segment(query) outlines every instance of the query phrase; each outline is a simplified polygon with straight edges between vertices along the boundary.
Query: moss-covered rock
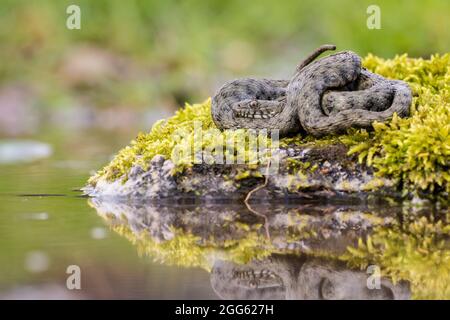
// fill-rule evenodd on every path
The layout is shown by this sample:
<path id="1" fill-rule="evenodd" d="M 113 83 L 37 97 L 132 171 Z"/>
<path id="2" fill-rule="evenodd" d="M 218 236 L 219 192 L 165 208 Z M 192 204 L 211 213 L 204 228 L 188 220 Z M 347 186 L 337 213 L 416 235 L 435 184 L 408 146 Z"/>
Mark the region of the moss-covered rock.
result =
<path id="1" fill-rule="evenodd" d="M 364 60 L 365 67 L 388 78 L 400 79 L 410 83 L 414 96 L 411 108 L 411 117 L 403 119 L 394 116 L 390 123 L 373 123 L 374 131 L 352 130 L 343 135 L 318 139 L 300 135 L 281 139 L 276 153 L 268 154 L 267 150 L 275 150 L 269 137 L 260 135 L 254 137 L 253 142 L 265 143 L 269 148 L 256 153 L 252 151 L 250 139 L 239 141 L 240 137 L 250 132 L 242 130 L 220 132 L 215 127 L 210 115 L 210 99 L 201 104 L 187 105 L 170 118 L 156 123 L 149 133 L 140 133 L 134 141 L 118 153 L 111 163 L 91 177 L 85 190 L 88 195 L 134 198 L 192 197 L 241 198 L 256 186 L 264 181 L 268 159 L 277 159 L 280 167 L 276 175 L 270 175 L 266 188 L 255 194 L 254 198 L 302 197 L 359 194 L 357 195 L 380 194 L 418 196 L 433 196 L 448 201 L 450 183 L 450 53 L 440 56 L 432 56 L 429 60 L 408 58 L 405 54 L 388 61 L 369 55 Z M 236 163 L 241 156 L 249 164 L 218 164 L 215 157 L 220 154 Z M 232 139 L 237 142 L 231 148 L 223 149 L 223 142 Z M 193 141 L 201 141 L 200 146 Z M 198 137 L 201 130 L 202 140 Z"/>

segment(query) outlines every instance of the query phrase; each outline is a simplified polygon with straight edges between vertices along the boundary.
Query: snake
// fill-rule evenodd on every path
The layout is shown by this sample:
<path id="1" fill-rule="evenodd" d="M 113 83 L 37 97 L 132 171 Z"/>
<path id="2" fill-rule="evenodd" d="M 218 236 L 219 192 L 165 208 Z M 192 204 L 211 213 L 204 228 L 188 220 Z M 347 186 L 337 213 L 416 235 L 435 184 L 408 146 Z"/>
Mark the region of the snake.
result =
<path id="1" fill-rule="evenodd" d="M 395 112 L 399 117 L 408 117 L 412 100 L 411 89 L 405 81 L 388 79 L 371 72 L 362 66 L 361 58 L 355 53 L 351 51 L 338 52 L 316 60 L 323 52 L 336 49 L 335 45 L 323 45 L 313 52 L 299 64 L 290 80 L 245 78 L 233 80 L 224 84 L 212 97 L 211 108 L 212 119 L 217 127 L 222 130 L 237 129 L 278 130 L 280 136 L 286 136 L 304 131 L 308 134 L 316 137 L 341 133 L 352 127 L 370 129 L 373 122 L 385 122 L 392 118 Z"/>

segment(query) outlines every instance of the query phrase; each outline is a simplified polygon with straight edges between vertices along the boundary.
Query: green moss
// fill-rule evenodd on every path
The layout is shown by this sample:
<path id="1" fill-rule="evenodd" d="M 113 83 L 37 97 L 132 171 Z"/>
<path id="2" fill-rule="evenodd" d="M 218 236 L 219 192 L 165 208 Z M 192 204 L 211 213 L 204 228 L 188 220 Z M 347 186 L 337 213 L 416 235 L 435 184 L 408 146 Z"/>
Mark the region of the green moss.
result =
<path id="1" fill-rule="evenodd" d="M 234 178 L 235 181 L 238 181 L 250 178 L 263 178 L 263 176 L 261 172 L 257 170 L 245 170 L 239 169 Z"/>
<path id="2" fill-rule="evenodd" d="M 128 173 L 133 165 L 139 165 L 146 169 L 150 160 L 156 155 L 162 155 L 167 159 L 171 159 L 176 165 L 174 172 L 178 172 L 202 159 L 207 163 L 217 163 L 216 158 L 237 163 L 239 159 L 244 163 L 251 163 L 255 164 L 264 163 L 267 158 L 266 151 L 262 150 L 255 151 L 254 145 L 267 145 L 270 149 L 271 143 L 270 137 L 263 134 L 258 135 L 243 129 L 220 132 L 215 126 L 210 113 L 211 101 L 209 99 L 202 104 L 186 105 L 185 107 L 177 111 L 173 117 L 156 122 L 149 133 L 141 133 L 126 147 L 120 151 L 112 161 L 89 180 L 89 184 L 94 184 L 100 178 L 104 178 L 110 181 L 118 179 L 126 181 Z M 196 145 L 193 141 L 201 141 L 201 145 Z M 228 141 L 227 148 L 223 145 Z M 203 136 L 198 138 L 199 133 Z"/>
<path id="3" fill-rule="evenodd" d="M 411 108 L 412 116 L 403 120 L 395 116 L 390 123 L 374 123 L 374 132 L 370 134 L 363 130 L 354 130 L 348 135 L 340 139 L 351 147 L 348 154 L 357 153 L 361 162 L 365 160 L 366 164 L 375 168 L 378 175 L 395 178 L 402 182 L 405 190 L 441 191 L 450 192 L 450 53 L 440 56 L 433 56 L 428 60 L 409 58 L 405 55 L 396 57 L 392 60 L 384 60 L 370 55 L 364 59 L 364 65 L 369 69 L 386 77 L 404 80 L 410 84 L 414 96 Z"/>
<path id="4" fill-rule="evenodd" d="M 182 138 L 181 134 L 185 133 L 189 134 L 183 139 L 190 139 L 194 131 L 194 122 L 198 121 L 203 124 L 204 130 L 213 126 L 212 119 L 210 115 L 210 99 L 203 104 L 187 105 L 182 109 L 176 112 L 174 116 L 166 120 L 161 120 L 155 123 L 149 133 L 139 133 L 136 139 L 131 142 L 130 145 L 121 150 L 115 157 L 110 164 L 101 170 L 88 181 L 93 184 L 98 178 L 103 177 L 109 180 L 114 180 L 119 178 L 126 179 L 129 171 L 133 165 L 138 164 L 145 168 L 150 160 L 157 154 L 163 155 L 166 158 L 170 158 L 175 147 L 180 144 Z"/>
<path id="5" fill-rule="evenodd" d="M 370 55 L 364 59 L 365 67 L 388 78 L 401 79 L 408 82 L 412 88 L 414 94 L 411 117 L 403 119 L 394 116 L 391 122 L 385 124 L 375 123 L 373 132 L 351 129 L 345 135 L 315 139 L 310 136 L 298 136 L 281 139 L 280 146 L 285 147 L 290 145 L 305 146 L 309 144 L 320 145 L 343 143 L 350 147 L 349 154 L 357 154 L 360 162 L 365 161 L 368 166 L 372 166 L 380 177 L 388 177 L 397 182 L 407 191 L 418 190 L 437 193 L 450 191 L 450 53 L 439 56 L 433 56 L 428 60 L 408 58 L 406 55 L 398 56 L 391 60 L 386 60 Z M 100 177 L 109 180 L 121 179 L 125 181 L 132 165 L 138 164 L 145 168 L 157 153 L 173 160 L 176 165 L 175 171 L 180 171 L 194 163 L 196 159 L 193 155 L 195 150 L 194 139 L 197 134 L 194 123 L 198 121 L 204 129 L 201 148 L 211 151 L 204 159 L 214 164 L 214 156 L 223 153 L 225 157 L 256 160 L 256 164 L 265 162 L 264 156 L 249 152 L 250 141 L 246 140 L 228 149 L 222 149 L 223 141 L 230 139 L 239 140 L 247 130 L 241 130 L 220 132 L 215 127 L 210 114 L 210 99 L 201 104 L 188 105 L 176 112 L 174 116 L 166 120 L 162 120 L 155 124 L 149 133 L 140 133 L 130 145 L 119 152 L 112 162 L 90 179 L 89 183 L 94 184 Z M 258 141 L 270 143 L 270 139 L 260 135 Z"/>
<path id="6" fill-rule="evenodd" d="M 286 161 L 288 161 L 288 169 L 295 171 L 302 170 L 307 170 L 311 165 L 311 163 L 309 162 L 304 162 L 297 159 L 291 158 L 290 158 Z"/>
<path id="7" fill-rule="evenodd" d="M 288 158 L 287 161 L 287 167 L 290 173 L 294 174 L 301 173 L 304 175 L 307 173 L 314 173 L 319 167 L 317 163 L 313 164 L 312 163 L 307 161 L 305 162 L 298 159 L 292 158 Z"/>
<path id="8" fill-rule="evenodd" d="M 380 188 L 388 186 L 386 180 L 378 177 L 376 177 L 365 183 L 362 187 L 361 185 L 361 190 L 366 191 L 375 191 L 380 189 Z"/>
<path id="9" fill-rule="evenodd" d="M 285 137 L 280 140 L 280 147 L 287 148 L 291 146 L 303 146 L 301 147 L 313 146 L 317 147 L 330 145 L 335 144 L 340 142 L 338 136 L 330 136 L 330 135 L 319 138 L 316 138 L 312 136 L 303 136 L 300 134 L 292 137 Z"/>

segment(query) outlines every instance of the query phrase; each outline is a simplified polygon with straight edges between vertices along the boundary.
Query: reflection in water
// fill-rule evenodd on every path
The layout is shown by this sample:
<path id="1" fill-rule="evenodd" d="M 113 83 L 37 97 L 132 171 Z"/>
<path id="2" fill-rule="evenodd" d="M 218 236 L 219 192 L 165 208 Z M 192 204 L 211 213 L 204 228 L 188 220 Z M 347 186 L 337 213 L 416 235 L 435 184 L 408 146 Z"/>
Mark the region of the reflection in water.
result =
<path id="1" fill-rule="evenodd" d="M 441 219 L 448 219 L 448 213 L 433 213 L 431 209 L 415 209 L 404 207 L 394 207 L 370 208 L 364 205 L 347 206 L 328 204 L 278 205 L 256 206 L 257 210 L 267 215 L 269 224 L 270 240 L 266 237 L 262 219 L 248 211 L 244 206 L 235 204 L 170 205 L 138 204 L 103 202 L 98 199 L 90 199 L 90 203 L 115 231 L 126 237 L 135 244 L 140 254 L 147 255 L 163 264 L 187 267 L 201 267 L 211 272 L 211 285 L 220 298 L 263 299 L 392 299 L 423 298 L 448 298 L 450 266 L 445 261 L 449 259 L 447 222 L 441 223 Z M 369 289 L 366 283 L 370 274 L 366 273 L 367 266 L 373 264 L 380 266 L 383 275 L 380 289 Z M 430 270 L 436 271 L 431 277 Z"/>
<path id="2" fill-rule="evenodd" d="M 411 296 L 407 282 L 401 282 L 395 285 L 389 280 L 383 277 L 380 281 L 380 285 L 370 290 L 367 284 L 368 274 L 363 271 L 349 269 L 344 263 L 336 260 L 311 257 L 304 255 L 273 255 L 266 259 L 259 261 L 253 261 L 244 265 L 240 265 L 230 262 L 220 260 L 215 262 L 211 274 L 211 284 L 218 296 L 224 299 L 320 299 L 328 300 L 333 299 L 407 299 Z"/>
<path id="3" fill-rule="evenodd" d="M 86 199 L 80 197 L 79 188 L 84 185 L 91 171 L 100 167 L 109 161 L 109 156 L 115 153 L 119 148 L 128 143 L 135 134 L 136 128 L 131 128 L 127 131 L 105 132 L 94 130 L 83 130 L 74 135 L 67 132 L 50 129 L 35 137 L 36 141 L 45 141 L 52 146 L 53 152 L 50 157 L 31 162 L 0 165 L 0 300 L 5 298 L 116 299 L 207 299 L 216 297 L 209 283 L 209 274 L 200 269 L 183 269 L 175 267 L 168 267 L 139 258 L 134 247 L 130 246 L 127 240 L 111 231 L 106 227 L 102 218 L 96 215 L 94 210 L 87 205 Z M 82 290 L 69 291 L 66 287 L 67 274 L 66 270 L 68 265 L 79 265 L 82 270 Z M 45 254 L 39 256 L 36 252 Z"/>
<path id="4" fill-rule="evenodd" d="M 18 140 L 0 140 L 0 164 L 14 164 L 20 162 L 30 162 L 51 156 L 52 152 L 52 148 L 50 145 L 40 142 L 36 141 Z"/>

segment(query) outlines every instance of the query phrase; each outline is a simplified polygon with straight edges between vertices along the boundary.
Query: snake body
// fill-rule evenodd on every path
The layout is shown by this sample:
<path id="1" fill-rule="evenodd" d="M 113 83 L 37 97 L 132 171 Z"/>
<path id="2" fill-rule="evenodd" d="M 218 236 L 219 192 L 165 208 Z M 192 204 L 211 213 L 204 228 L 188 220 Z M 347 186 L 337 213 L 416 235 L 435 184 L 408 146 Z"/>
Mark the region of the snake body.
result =
<path id="1" fill-rule="evenodd" d="M 335 48 L 326 44 L 314 52 L 297 68 L 292 80 L 255 79 L 251 78 L 239 79 L 225 83 L 212 98 L 212 117 L 218 129 L 257 129 L 278 130 L 281 136 L 297 133 L 302 130 L 314 136 L 340 133 L 351 127 L 369 128 L 374 121 L 384 122 L 396 113 L 402 117 L 408 116 L 412 97 L 410 87 L 403 81 L 386 79 L 361 67 L 361 58 L 351 51 L 339 52 L 316 61 L 312 61 L 324 51 Z"/>

